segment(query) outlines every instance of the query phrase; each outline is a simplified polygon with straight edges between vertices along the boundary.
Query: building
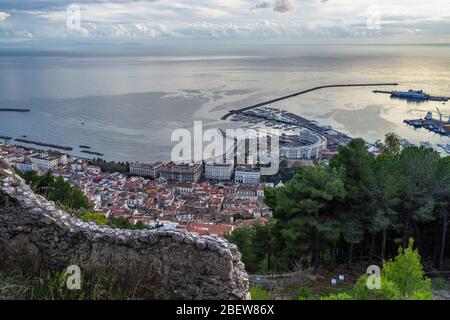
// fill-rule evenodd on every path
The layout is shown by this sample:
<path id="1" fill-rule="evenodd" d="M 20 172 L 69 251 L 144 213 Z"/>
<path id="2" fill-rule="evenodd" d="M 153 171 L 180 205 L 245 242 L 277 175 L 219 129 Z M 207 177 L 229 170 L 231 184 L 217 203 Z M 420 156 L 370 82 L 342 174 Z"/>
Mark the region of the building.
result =
<path id="1" fill-rule="evenodd" d="M 301 130 L 299 135 L 289 136 L 282 136 L 280 143 L 280 156 L 284 158 L 291 159 L 320 159 L 320 152 L 327 149 L 327 139 L 320 135 L 308 130 Z"/>
<path id="2" fill-rule="evenodd" d="M 131 163 L 129 167 L 130 174 L 131 174 L 144 177 L 149 177 L 154 179 L 159 177 L 160 169 L 161 169 L 163 165 L 164 164 L 160 162 L 152 164 L 145 164 L 137 162 L 135 163 Z"/>
<path id="3" fill-rule="evenodd" d="M 218 163 L 212 162 L 208 162 L 205 166 L 205 178 L 209 180 L 220 181 L 227 181 L 231 180 L 233 173 L 234 168 L 234 164 Z"/>
<path id="4" fill-rule="evenodd" d="M 261 173 L 259 169 L 254 169 L 242 166 L 236 168 L 235 173 L 235 182 L 239 183 L 248 184 L 259 184 L 260 182 Z"/>
<path id="5" fill-rule="evenodd" d="M 262 183 L 258 186 L 257 191 L 257 196 L 263 198 L 264 198 L 265 194 L 265 189 L 271 187 L 269 188 L 274 188 L 274 184 L 272 183 Z"/>
<path id="6" fill-rule="evenodd" d="M 162 166 L 160 170 L 160 177 L 168 180 L 182 182 L 195 183 L 199 181 L 202 175 L 203 171 L 203 167 L 202 163 L 177 164 L 171 162 Z"/>
<path id="7" fill-rule="evenodd" d="M 194 185 L 190 183 L 181 183 L 176 185 L 176 192 L 179 194 L 188 194 L 193 193 L 194 189 Z"/>
<path id="8" fill-rule="evenodd" d="M 23 160 L 25 161 L 20 161 L 12 162 L 11 164 L 19 170 L 23 172 L 34 171 L 38 171 L 39 168 L 37 164 L 29 161 Z"/>
<path id="9" fill-rule="evenodd" d="M 50 170 L 54 168 L 58 165 L 59 161 L 59 157 L 57 157 L 46 155 L 36 155 L 32 157 L 31 156 L 30 161 L 38 166 L 40 170 L 46 171 Z"/>
<path id="10" fill-rule="evenodd" d="M 233 225 L 223 224 L 212 224 L 196 222 L 190 222 L 186 228 L 187 232 L 194 232 L 200 235 L 207 235 L 223 237 L 228 234 L 232 232 L 234 230 L 234 226 Z"/>

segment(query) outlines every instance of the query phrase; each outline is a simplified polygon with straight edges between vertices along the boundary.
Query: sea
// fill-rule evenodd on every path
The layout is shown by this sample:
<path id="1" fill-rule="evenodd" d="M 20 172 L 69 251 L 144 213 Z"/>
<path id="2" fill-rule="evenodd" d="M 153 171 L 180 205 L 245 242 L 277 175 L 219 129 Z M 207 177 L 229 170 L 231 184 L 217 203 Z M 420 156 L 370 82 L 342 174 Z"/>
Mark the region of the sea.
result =
<path id="1" fill-rule="evenodd" d="M 429 110 L 438 119 L 438 108 L 446 120 L 450 115 L 450 104 L 441 102 L 411 102 L 391 98 L 389 94 L 375 94 L 373 90 L 398 90 L 419 89 L 433 95 L 450 96 L 450 45 L 440 44 L 365 45 L 345 44 L 336 45 L 287 43 L 247 43 L 227 44 L 218 42 L 198 45 L 145 45 L 130 43 L 93 47 L 88 45 L 63 48 L 56 46 L 38 47 L 17 45 L 0 47 L 0 108 L 29 108 L 31 113 L 0 112 L 0 135 L 74 147 L 71 155 L 89 157 L 81 152 L 80 145 L 90 146 L 92 151 L 102 153 L 105 160 L 153 162 L 170 160 L 170 154 L 175 142 L 171 140 L 172 133 L 179 128 L 193 129 L 194 121 L 201 121 L 206 128 L 228 128 L 246 125 L 220 119 L 228 111 L 320 85 L 363 83 L 399 83 L 398 87 L 361 87 L 324 89 L 283 101 L 271 106 L 294 113 L 324 125 L 328 125 L 353 137 L 361 137 L 372 143 L 391 131 L 415 144 L 426 140 L 433 144 L 450 143 L 450 137 L 443 137 L 422 129 L 415 129 L 403 123 L 404 119 L 422 118 Z"/>

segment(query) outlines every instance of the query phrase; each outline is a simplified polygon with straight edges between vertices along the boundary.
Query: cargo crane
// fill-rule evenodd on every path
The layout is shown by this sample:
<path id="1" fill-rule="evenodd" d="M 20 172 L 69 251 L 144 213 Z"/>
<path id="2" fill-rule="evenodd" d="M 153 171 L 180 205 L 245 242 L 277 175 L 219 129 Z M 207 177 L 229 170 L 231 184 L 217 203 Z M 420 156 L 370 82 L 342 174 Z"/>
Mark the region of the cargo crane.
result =
<path id="1" fill-rule="evenodd" d="M 436 108 L 437 110 L 440 118 L 440 122 L 442 122 L 442 116 L 443 116 L 441 112 L 437 106 Z"/>

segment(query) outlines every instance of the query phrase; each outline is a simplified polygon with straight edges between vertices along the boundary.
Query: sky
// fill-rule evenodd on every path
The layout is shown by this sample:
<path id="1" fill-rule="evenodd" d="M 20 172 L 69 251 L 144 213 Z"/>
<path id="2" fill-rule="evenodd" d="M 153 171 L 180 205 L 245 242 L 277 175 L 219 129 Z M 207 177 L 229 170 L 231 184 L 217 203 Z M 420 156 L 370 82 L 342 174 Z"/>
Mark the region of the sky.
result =
<path id="1" fill-rule="evenodd" d="M 444 0 L 417 1 L 413 0 L 241 0 L 112 0 L 80 0 L 76 2 L 64 0 L 0 0 L 0 40 L 41 39 L 234 39 L 269 39 L 292 38 L 308 41 L 325 41 L 344 39 L 357 41 L 398 41 L 450 43 L 450 1 Z"/>

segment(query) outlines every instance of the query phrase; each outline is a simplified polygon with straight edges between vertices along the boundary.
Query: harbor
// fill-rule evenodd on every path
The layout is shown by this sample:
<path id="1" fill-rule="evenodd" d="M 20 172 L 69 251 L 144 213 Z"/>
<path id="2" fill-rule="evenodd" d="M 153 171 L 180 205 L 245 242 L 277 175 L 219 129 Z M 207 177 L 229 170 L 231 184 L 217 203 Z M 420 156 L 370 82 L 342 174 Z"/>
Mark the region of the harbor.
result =
<path id="1" fill-rule="evenodd" d="M 334 152 L 338 150 L 339 146 L 348 144 L 352 138 L 346 134 L 335 130 L 330 126 L 320 125 L 316 122 L 286 111 L 268 107 L 261 107 L 249 111 L 237 113 L 233 115 L 232 121 L 241 121 L 255 124 L 260 123 L 264 123 L 264 125 L 272 127 L 276 129 L 294 130 L 300 128 L 305 128 L 313 132 L 322 136 L 327 139 L 328 143 L 327 149 Z"/>
<path id="2" fill-rule="evenodd" d="M 428 112 L 426 116 L 422 119 L 413 119 L 409 120 L 409 119 L 404 120 L 404 124 L 405 123 L 416 128 L 423 128 L 427 130 L 438 134 L 444 136 L 450 136 L 450 116 L 447 121 L 443 121 L 443 116 L 439 109 L 440 108 L 436 108 L 440 117 L 438 119 L 434 119 L 431 111 Z"/>

